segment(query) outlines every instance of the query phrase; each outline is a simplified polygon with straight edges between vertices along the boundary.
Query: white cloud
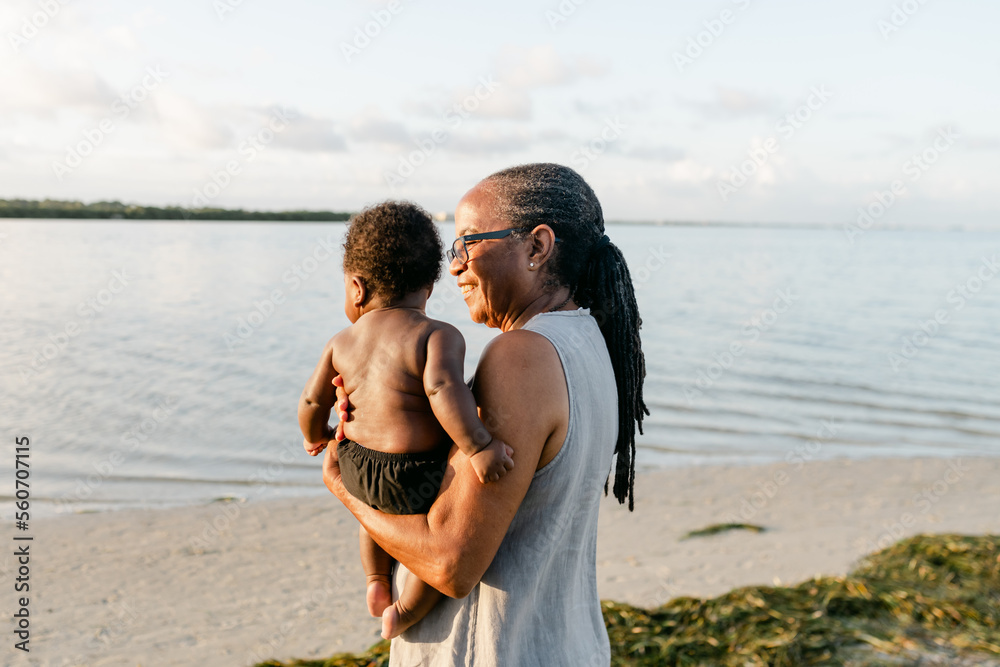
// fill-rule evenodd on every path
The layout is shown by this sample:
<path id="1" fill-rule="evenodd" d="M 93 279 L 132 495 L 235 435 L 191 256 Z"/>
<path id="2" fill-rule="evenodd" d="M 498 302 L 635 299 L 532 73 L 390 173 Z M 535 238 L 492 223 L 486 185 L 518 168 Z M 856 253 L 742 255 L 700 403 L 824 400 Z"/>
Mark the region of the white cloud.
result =
<path id="1" fill-rule="evenodd" d="M 150 27 L 163 25 L 167 23 L 167 17 L 151 7 L 147 7 L 131 15 L 131 21 L 134 27 L 140 30 Z"/>
<path id="2" fill-rule="evenodd" d="M 277 136 L 275 147 L 302 152 L 341 152 L 347 149 L 346 142 L 343 136 L 336 131 L 334 120 L 314 117 L 297 114 L 290 120 L 288 127 Z"/>
<path id="3" fill-rule="evenodd" d="M 550 128 L 548 129 L 544 129 L 537 133 L 536 140 L 542 142 L 560 143 L 573 142 L 577 139 L 575 136 L 561 129 Z"/>
<path id="4" fill-rule="evenodd" d="M 54 115 L 56 111 L 69 109 L 80 110 L 101 110 L 109 107 L 117 95 L 104 80 L 92 71 L 80 69 L 70 70 L 53 70 L 41 67 L 26 59 L 21 59 L 16 62 L 0 69 L 0 90 L 6 91 L 0 97 L 0 114 L 12 112 L 26 112 L 48 116 Z"/>
<path id="5" fill-rule="evenodd" d="M 567 60 L 560 56 L 552 44 L 527 48 L 509 47 L 502 49 L 497 59 L 498 77 L 505 85 L 526 90 L 570 84 L 584 77 L 599 77 L 607 74 L 608 68 L 594 59 L 586 57 L 578 57 Z"/>
<path id="6" fill-rule="evenodd" d="M 220 115 L 202 107 L 193 100 L 168 89 L 156 91 L 155 106 L 160 135 L 168 144 L 180 143 L 187 148 L 198 149 L 215 149 L 231 146 L 235 138 L 233 130 L 220 120 Z"/>
<path id="7" fill-rule="evenodd" d="M 695 185 L 703 185 L 713 181 L 715 174 L 711 167 L 700 163 L 690 158 L 675 162 L 668 166 L 665 173 L 673 183 L 679 183 Z"/>
<path id="8" fill-rule="evenodd" d="M 464 133 L 453 137 L 444 146 L 452 152 L 471 155 L 483 155 L 508 153 L 529 148 L 532 144 L 531 134 L 526 131 L 512 132 L 502 132 L 492 128 L 485 128 L 473 133 Z"/>
<path id="9" fill-rule="evenodd" d="M 103 39 L 115 46 L 125 51 L 135 51 L 139 50 L 139 42 L 131 28 L 125 25 L 119 25 L 108 28 L 102 35 Z"/>
<path id="10" fill-rule="evenodd" d="M 609 67 L 596 59 L 585 56 L 565 58 L 559 55 L 551 44 L 526 48 L 509 46 L 502 48 L 494 59 L 493 67 L 477 79 L 445 91 L 428 91 L 419 98 L 406 100 L 403 110 L 421 116 L 442 117 L 451 110 L 463 108 L 469 111 L 469 119 L 498 119 L 526 121 L 531 119 L 533 110 L 532 93 L 543 89 L 573 84 L 586 78 L 602 77 L 608 73 Z M 484 96 L 485 82 L 495 82 L 494 90 Z"/>
<path id="11" fill-rule="evenodd" d="M 411 139 L 410 133 L 402 123 L 390 120 L 373 110 L 369 110 L 352 119 L 349 128 L 349 135 L 352 141 L 377 144 L 390 149 L 397 149 L 404 146 L 409 146 Z"/>
<path id="12" fill-rule="evenodd" d="M 982 136 L 971 136 L 964 142 L 967 149 L 974 150 L 1000 150 L 1000 138 L 996 137 Z"/>
<path id="13" fill-rule="evenodd" d="M 526 120 L 531 119 L 532 104 L 531 99 L 527 91 L 510 86 L 498 79 L 499 86 L 488 96 L 483 99 L 476 98 L 474 87 L 465 87 L 457 89 L 453 92 L 452 102 L 448 109 L 470 109 L 475 104 L 475 109 L 469 112 L 469 119 L 493 119 Z"/>
<path id="14" fill-rule="evenodd" d="M 728 119 L 766 114 L 778 114 L 778 105 L 773 99 L 764 97 L 754 93 L 737 89 L 717 86 L 713 100 L 690 100 L 682 98 L 677 99 L 680 105 L 696 110 L 702 116 L 709 119 Z"/>
<path id="15" fill-rule="evenodd" d="M 684 151 L 669 145 L 659 144 L 650 144 L 625 150 L 624 154 L 629 157 L 634 157 L 639 159 L 650 160 L 665 162 L 673 162 L 684 159 L 685 155 Z"/>

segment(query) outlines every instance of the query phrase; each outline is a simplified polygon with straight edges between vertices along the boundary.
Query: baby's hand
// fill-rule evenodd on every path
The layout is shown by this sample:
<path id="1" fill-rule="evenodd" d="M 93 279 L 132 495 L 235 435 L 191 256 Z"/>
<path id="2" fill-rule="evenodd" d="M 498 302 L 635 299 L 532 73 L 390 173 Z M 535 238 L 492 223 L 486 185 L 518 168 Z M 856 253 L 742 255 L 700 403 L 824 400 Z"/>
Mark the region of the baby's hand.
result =
<path id="1" fill-rule="evenodd" d="M 303 445 L 307 453 L 311 456 L 316 456 L 321 453 L 326 449 L 328 442 L 314 443 L 309 442 L 306 438 L 303 441 Z"/>
<path id="2" fill-rule="evenodd" d="M 323 429 L 322 439 L 317 442 L 310 442 L 308 438 L 304 438 L 303 445 L 307 453 L 311 456 L 316 456 L 325 450 L 330 440 L 334 439 L 335 430 L 327 424 Z"/>
<path id="3" fill-rule="evenodd" d="M 322 439 L 317 442 L 310 442 L 308 438 L 304 438 L 303 445 L 307 453 L 311 456 L 316 456 L 325 450 L 330 440 L 334 438 L 335 431 L 327 424 L 323 429 Z"/>
<path id="4" fill-rule="evenodd" d="M 508 452 L 511 448 L 495 437 L 488 445 L 471 457 L 472 464 L 481 482 L 488 483 L 497 481 L 514 467 L 514 463 Z"/>

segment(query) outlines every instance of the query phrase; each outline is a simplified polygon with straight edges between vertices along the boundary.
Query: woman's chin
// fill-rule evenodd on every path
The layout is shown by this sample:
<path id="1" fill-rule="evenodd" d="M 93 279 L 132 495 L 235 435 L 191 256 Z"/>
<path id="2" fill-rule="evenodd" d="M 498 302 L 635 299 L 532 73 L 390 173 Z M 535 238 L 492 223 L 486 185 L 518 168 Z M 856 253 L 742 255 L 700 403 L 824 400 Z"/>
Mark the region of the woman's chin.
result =
<path id="1" fill-rule="evenodd" d="M 466 304 L 469 311 L 470 319 L 477 324 L 487 324 L 487 318 L 485 310 L 473 300 L 471 301 L 467 300 Z"/>
<path id="2" fill-rule="evenodd" d="M 480 310 L 476 308 L 471 304 L 469 304 L 469 308 L 470 318 L 474 323 L 481 324 L 486 324 L 486 319 L 485 314 Z"/>

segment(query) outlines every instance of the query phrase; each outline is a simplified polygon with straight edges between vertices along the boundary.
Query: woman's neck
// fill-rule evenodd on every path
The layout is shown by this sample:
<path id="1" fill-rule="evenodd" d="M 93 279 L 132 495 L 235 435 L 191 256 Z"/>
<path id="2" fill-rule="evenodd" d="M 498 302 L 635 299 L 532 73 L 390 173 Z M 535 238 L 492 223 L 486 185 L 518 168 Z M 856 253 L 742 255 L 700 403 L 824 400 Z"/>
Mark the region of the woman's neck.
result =
<path id="1" fill-rule="evenodd" d="M 561 287 L 554 291 L 542 294 L 531 301 L 517 313 L 513 313 L 498 327 L 504 332 L 522 328 L 529 321 L 538 314 L 566 310 L 574 310 L 578 307 L 572 300 L 569 288 Z"/>

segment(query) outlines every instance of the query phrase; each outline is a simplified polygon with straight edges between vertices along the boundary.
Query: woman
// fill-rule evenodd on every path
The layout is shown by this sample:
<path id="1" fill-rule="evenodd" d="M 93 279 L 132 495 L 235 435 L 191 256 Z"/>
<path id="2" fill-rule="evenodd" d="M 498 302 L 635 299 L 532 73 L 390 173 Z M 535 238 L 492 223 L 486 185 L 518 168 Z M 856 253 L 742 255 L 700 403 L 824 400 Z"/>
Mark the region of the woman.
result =
<path id="1" fill-rule="evenodd" d="M 457 238 L 448 256 L 473 320 L 502 330 L 483 353 L 472 386 L 486 427 L 514 449 L 515 468 L 497 483 L 481 485 L 467 458 L 453 446 L 439 496 L 427 515 L 389 516 L 367 507 L 344 489 L 333 447 L 327 450 L 323 480 L 380 545 L 415 575 L 447 595 L 429 615 L 392 642 L 390 665 L 608 665 L 611 654 L 596 587 L 596 533 L 601 488 L 607 489 L 612 455 L 616 458 L 613 492 L 620 502 L 633 506 L 635 428 L 647 411 L 641 395 L 645 370 L 639 335 L 640 322 L 628 269 L 619 250 L 605 236 L 602 210 L 592 190 L 574 170 L 554 164 L 533 164 L 506 169 L 483 180 L 463 197 L 455 212 Z M 617 403 L 608 400 L 610 384 L 617 386 Z M 350 421 L 343 426 L 350 439 Z"/>

